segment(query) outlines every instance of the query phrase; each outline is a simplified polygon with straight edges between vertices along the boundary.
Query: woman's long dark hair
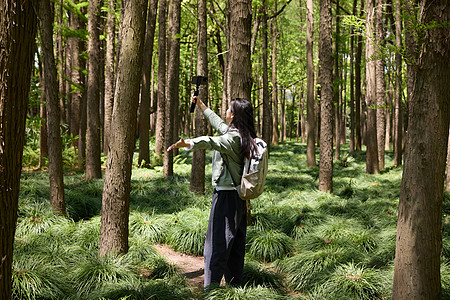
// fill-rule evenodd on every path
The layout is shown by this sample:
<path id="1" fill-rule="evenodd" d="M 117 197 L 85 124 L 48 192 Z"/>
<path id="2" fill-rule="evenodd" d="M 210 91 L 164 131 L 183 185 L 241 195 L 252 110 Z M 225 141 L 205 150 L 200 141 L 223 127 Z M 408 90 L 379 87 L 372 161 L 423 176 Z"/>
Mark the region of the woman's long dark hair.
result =
<path id="1" fill-rule="evenodd" d="M 256 134 L 254 125 L 253 120 L 253 108 L 251 102 L 245 99 L 241 98 L 236 98 L 231 101 L 230 108 L 234 116 L 231 122 L 230 126 L 235 128 L 239 130 L 241 141 L 241 147 L 244 157 L 250 159 L 252 153 L 256 148 L 256 144 L 254 140 L 256 138 Z"/>

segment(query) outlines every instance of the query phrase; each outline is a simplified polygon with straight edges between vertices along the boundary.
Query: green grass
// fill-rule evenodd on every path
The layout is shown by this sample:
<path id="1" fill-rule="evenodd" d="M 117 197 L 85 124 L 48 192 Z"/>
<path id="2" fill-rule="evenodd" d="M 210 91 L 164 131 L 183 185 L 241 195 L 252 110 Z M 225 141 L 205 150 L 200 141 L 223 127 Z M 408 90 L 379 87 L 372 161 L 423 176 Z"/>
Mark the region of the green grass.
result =
<path id="1" fill-rule="evenodd" d="M 129 250 L 125 255 L 99 258 L 100 216 L 103 186 L 103 180 L 84 181 L 82 173 L 72 171 L 64 179 L 68 218 L 54 216 L 49 201 L 48 173 L 43 171 L 25 171 L 22 175 L 14 254 L 13 277 L 13 299 L 290 299 L 389 299 L 391 292 L 399 197 L 402 169 L 393 167 L 393 153 L 386 152 L 386 169 L 378 175 L 365 174 L 365 152 L 348 154 L 348 145 L 342 145 L 341 161 L 334 163 L 333 194 L 318 192 L 318 167 L 306 167 L 306 148 L 304 144 L 288 142 L 271 148 L 268 177 L 265 192 L 259 198 L 252 200 L 252 224 L 247 231 L 247 251 L 244 269 L 244 288 L 222 287 L 205 291 L 197 291 L 189 286 L 177 267 L 159 255 L 152 246 L 157 243 L 166 243 L 179 252 L 202 255 L 212 194 L 211 181 L 211 153 L 207 152 L 206 181 L 205 195 L 197 195 L 189 191 L 189 181 L 192 153 L 181 150 L 175 160 L 174 177 L 163 179 L 161 164 L 152 156 L 150 168 L 138 168 L 135 154 L 130 197 Z M 443 205 L 443 244 L 441 274 L 443 299 L 450 299 L 450 193 L 445 193 Z"/>

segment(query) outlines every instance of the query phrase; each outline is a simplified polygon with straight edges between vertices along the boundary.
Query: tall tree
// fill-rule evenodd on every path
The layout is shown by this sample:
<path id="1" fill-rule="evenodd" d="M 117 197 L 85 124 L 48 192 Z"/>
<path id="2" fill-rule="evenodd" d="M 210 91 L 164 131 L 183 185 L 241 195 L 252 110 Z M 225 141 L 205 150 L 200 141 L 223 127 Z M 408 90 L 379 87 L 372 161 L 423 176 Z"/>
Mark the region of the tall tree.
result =
<path id="1" fill-rule="evenodd" d="M 397 50 L 395 54 L 396 74 L 395 73 L 396 80 L 395 78 L 396 86 L 395 90 L 394 111 L 394 118 L 395 122 L 394 131 L 394 139 L 395 143 L 394 148 L 394 165 L 398 166 L 402 165 L 403 143 L 403 116 L 402 97 L 403 93 L 402 76 L 402 59 L 400 51 L 402 47 L 402 32 L 401 9 L 400 0 L 396 0 L 395 3 L 395 38 Z"/>
<path id="2" fill-rule="evenodd" d="M 151 91 L 152 93 L 151 84 L 152 66 L 154 38 L 155 35 L 158 0 L 150 0 L 147 17 L 147 21 L 143 67 L 143 73 L 141 89 L 141 101 L 139 111 L 139 156 L 138 161 L 139 165 L 147 165 L 150 161 L 149 139 L 150 123 L 150 117 Z"/>
<path id="3" fill-rule="evenodd" d="M 445 164 L 449 129 L 450 107 L 448 98 L 450 94 L 450 38 L 450 3 L 446 0 L 422 0 L 418 9 L 419 17 L 415 28 L 416 46 L 413 50 L 419 59 L 408 62 L 413 70 L 413 92 L 409 104 L 408 133 L 405 151 L 405 160 L 400 193 L 393 289 L 393 299 L 441 299 L 440 259 L 442 248 L 442 210 Z"/>
<path id="4" fill-rule="evenodd" d="M 106 46 L 105 69 L 105 79 L 104 112 L 104 134 L 103 145 L 104 153 L 108 155 L 109 147 L 109 137 L 110 133 L 112 112 L 113 108 L 114 94 L 114 67 L 115 45 L 115 0 L 108 0 L 108 8 L 106 28 Z"/>
<path id="5" fill-rule="evenodd" d="M 385 63 L 383 55 L 383 50 L 385 42 L 385 32 L 383 18 L 383 0 L 376 0 L 376 33 L 377 55 L 378 57 L 375 63 L 376 65 L 376 125 L 378 157 L 379 168 L 380 170 L 384 169 L 385 161 L 386 120 L 386 96 Z"/>
<path id="6" fill-rule="evenodd" d="M 354 82 L 355 88 L 355 147 L 356 151 L 361 151 L 362 138 L 361 129 L 361 71 L 362 65 L 361 67 L 362 51 L 363 46 L 362 43 L 362 36 L 357 34 L 356 39 L 356 43 L 355 66 L 355 84 Z M 360 15 L 361 19 L 363 16 L 364 6 L 365 0 L 361 0 Z"/>
<path id="7" fill-rule="evenodd" d="M 85 65 L 85 61 L 81 56 L 81 54 L 84 49 L 84 42 L 79 35 L 67 36 L 67 44 L 68 48 L 67 55 L 69 59 L 68 63 L 70 67 L 69 71 L 70 79 L 70 89 L 66 90 L 69 100 L 69 117 L 68 119 L 69 125 L 71 136 L 81 138 L 79 135 L 81 118 L 84 87 L 84 76 L 82 72 Z M 68 14 L 69 21 L 68 22 L 70 27 L 73 32 L 79 32 L 84 22 L 84 16 L 77 10 L 71 11 Z M 79 147 L 77 139 L 74 139 L 74 146 L 78 147 L 78 150 L 80 162 L 85 156 L 85 151 Z"/>
<path id="8" fill-rule="evenodd" d="M 165 97 L 166 81 L 166 38 L 167 4 L 167 0 L 160 0 L 159 2 L 158 23 L 159 21 L 158 46 L 158 72 L 157 95 L 157 117 L 155 137 L 155 152 L 161 160 L 162 159 L 164 144 L 165 111 L 166 101 Z"/>
<path id="9" fill-rule="evenodd" d="M 43 61 L 44 87 L 47 103 L 47 109 L 48 149 L 49 169 L 50 191 L 50 202 L 55 213 L 62 215 L 66 215 L 66 209 L 64 195 L 63 170 L 62 151 L 62 146 L 60 130 L 60 108 L 58 95 L 57 70 L 53 49 L 53 31 L 54 9 L 51 7 L 50 0 L 43 0 L 39 2 L 39 16 L 41 23 L 40 30 Z"/>
<path id="10" fill-rule="evenodd" d="M 332 33 L 331 4 L 331 0 L 319 0 L 320 9 L 319 52 L 320 70 L 321 100 L 320 99 L 321 109 L 320 146 L 319 181 L 319 190 L 322 191 L 332 192 L 333 188 L 332 180 L 333 174 L 333 131 L 333 88 L 332 71 L 333 67 L 332 46 Z"/>
<path id="11" fill-rule="evenodd" d="M 176 141 L 175 135 L 176 131 L 176 123 L 175 112 L 177 108 L 179 100 L 179 79 L 180 57 L 180 38 L 181 4 L 181 0 L 169 0 L 169 26 L 168 35 L 169 33 L 168 44 L 169 48 L 168 55 L 168 78 L 167 83 L 168 89 L 166 89 L 166 109 L 165 132 L 165 150 Z M 165 152 L 164 159 L 163 171 L 165 179 L 166 178 L 173 175 L 173 151 Z"/>
<path id="12" fill-rule="evenodd" d="M 121 23 L 122 41 L 119 63 L 117 67 L 117 76 L 110 136 L 110 150 L 107 158 L 102 202 L 101 229 L 99 252 L 101 256 L 113 252 L 124 253 L 128 251 L 128 226 L 132 160 L 135 141 L 136 122 L 130 122 L 130 120 L 136 120 L 139 97 L 139 86 L 142 79 L 141 75 L 145 34 L 145 25 L 147 9 L 147 0 L 131 0 L 125 2 L 124 15 Z"/>
<path id="13" fill-rule="evenodd" d="M 340 83 L 341 78 L 339 58 L 340 58 L 339 52 L 340 50 L 340 7 L 339 0 L 336 0 L 335 17 L 335 27 L 336 29 L 334 43 L 334 58 L 333 81 L 333 99 L 334 105 L 335 123 L 334 121 L 335 129 L 335 159 L 338 160 L 340 159 L 340 146 L 341 142 L 340 138 L 341 134 L 341 110 Z"/>
<path id="14" fill-rule="evenodd" d="M 375 17 L 375 0 L 366 0 L 366 77 L 366 96 L 367 118 L 367 122 L 365 139 L 367 148 L 366 155 L 366 172 L 370 174 L 379 174 L 378 152 L 376 118 L 376 64 L 374 59 L 375 51 L 374 33 Z"/>
<path id="15" fill-rule="evenodd" d="M 279 116 L 278 111 L 279 103 L 278 98 L 277 65 L 277 51 L 278 53 L 277 44 L 278 35 L 277 24 L 277 17 L 273 18 L 271 23 L 272 43 L 272 56 L 271 54 L 272 62 L 272 95 L 273 119 L 272 128 L 273 126 L 272 135 L 272 143 L 278 146 L 280 137 L 279 130 Z M 274 0 L 274 14 L 278 13 L 277 12 L 277 0 Z"/>
<path id="16" fill-rule="evenodd" d="M 268 44 L 267 5 L 267 1 L 263 0 L 261 6 L 262 4 L 262 28 L 261 32 L 262 36 L 262 44 L 261 48 L 262 56 L 262 73 L 263 71 L 262 80 L 262 97 L 263 109 L 262 120 L 263 124 L 262 129 L 262 138 L 269 144 L 274 141 L 271 141 L 271 136 L 273 136 L 273 132 L 270 130 L 273 125 L 273 118 L 272 111 L 270 103 L 269 91 L 268 80 Z"/>
<path id="17" fill-rule="evenodd" d="M 251 88 L 252 84 L 251 71 L 251 53 L 250 49 L 251 37 L 251 21 L 252 15 L 251 4 L 251 0 L 231 0 L 230 25 L 230 49 L 229 72 L 229 85 L 230 91 L 229 96 L 231 99 L 236 98 L 244 98 L 250 100 L 251 98 Z M 250 208 L 250 202 L 247 200 L 247 223 L 250 223 L 251 219 Z"/>
<path id="18" fill-rule="evenodd" d="M 35 2 L 29 1 L 0 0 L 0 39 L 1 43 L 0 54 L 0 229 L 0 299 L 12 299 L 12 268 L 14 239 L 17 217 L 23 147 L 25 142 L 25 128 L 27 107 L 34 48 L 37 20 Z"/>
<path id="19" fill-rule="evenodd" d="M 197 5 L 197 75 L 208 76 L 207 36 L 207 19 L 206 0 L 198 0 Z M 192 161 L 192 166 L 190 178 L 190 190 L 199 194 L 204 194 L 205 188 L 205 149 L 199 149 L 194 151 Z M 206 126 L 203 114 L 197 109 L 195 120 L 195 136 L 202 136 L 206 134 Z M 208 102 L 208 85 L 201 85 L 199 91 L 199 97 L 206 105 Z M 219 38 L 217 44 L 221 43 Z"/>
<path id="20" fill-rule="evenodd" d="M 306 49 L 307 71 L 307 121 L 306 125 L 307 135 L 307 166 L 315 166 L 315 120 L 314 97 L 314 74 L 313 51 L 313 35 L 314 29 L 313 6 L 313 0 L 306 0 L 306 14 L 307 28 Z"/>
<path id="21" fill-rule="evenodd" d="M 99 28 L 100 22 L 100 11 L 102 4 L 102 0 L 90 0 L 89 5 L 88 30 L 89 34 L 88 41 L 88 71 L 87 94 L 87 120 L 86 143 L 86 180 L 89 180 L 102 177 L 101 166 L 101 143 L 100 139 L 101 135 L 100 112 L 100 52 L 100 32 Z"/>

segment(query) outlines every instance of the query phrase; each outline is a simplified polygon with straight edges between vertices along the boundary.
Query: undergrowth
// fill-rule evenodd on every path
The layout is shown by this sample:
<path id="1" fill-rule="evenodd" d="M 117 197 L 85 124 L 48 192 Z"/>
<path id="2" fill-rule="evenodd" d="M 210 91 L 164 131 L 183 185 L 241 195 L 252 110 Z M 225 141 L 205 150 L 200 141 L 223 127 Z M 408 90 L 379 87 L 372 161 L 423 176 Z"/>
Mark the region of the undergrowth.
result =
<path id="1" fill-rule="evenodd" d="M 379 175 L 366 175 L 364 152 L 350 153 L 343 144 L 342 161 L 335 162 L 333 176 L 334 194 L 318 192 L 318 167 L 306 167 L 306 149 L 304 144 L 286 142 L 278 146 L 272 146 L 265 192 L 258 199 L 252 200 L 252 225 L 248 227 L 243 288 L 219 287 L 205 291 L 193 290 L 177 267 L 158 254 L 152 245 L 166 243 L 177 251 L 198 255 L 202 255 L 212 194 L 211 181 L 211 153 L 207 153 L 206 182 L 205 195 L 199 196 L 189 191 L 191 153 L 181 150 L 175 161 L 173 177 L 164 180 L 160 164 L 155 160 L 144 168 L 139 167 L 135 156 L 131 187 L 129 227 L 129 251 L 126 255 L 98 257 L 103 180 L 84 181 L 83 174 L 73 170 L 64 179 L 68 218 L 54 215 L 49 202 L 48 172 L 44 171 L 24 171 L 22 175 L 13 264 L 13 299 L 289 299 L 389 299 L 392 285 L 399 194 L 402 168 L 393 168 L 392 152 L 386 151 L 386 169 Z M 450 193 L 445 193 L 443 207 L 443 244 L 441 274 L 443 299 L 450 299 Z"/>

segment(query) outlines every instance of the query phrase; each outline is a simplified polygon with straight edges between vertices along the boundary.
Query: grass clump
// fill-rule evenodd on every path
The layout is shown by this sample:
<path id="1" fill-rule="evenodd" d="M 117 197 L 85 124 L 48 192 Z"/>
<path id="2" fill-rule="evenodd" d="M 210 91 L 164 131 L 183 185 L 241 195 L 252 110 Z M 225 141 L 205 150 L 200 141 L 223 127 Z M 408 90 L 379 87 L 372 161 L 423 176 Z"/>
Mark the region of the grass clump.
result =
<path id="1" fill-rule="evenodd" d="M 168 235 L 167 242 L 174 250 L 197 255 L 201 255 L 203 251 L 207 228 L 209 213 L 208 211 L 204 211 L 198 208 L 189 208 L 174 215 L 172 224 Z"/>
<path id="2" fill-rule="evenodd" d="M 269 299 L 276 300 L 289 299 L 290 297 L 279 293 L 272 289 L 260 286 L 254 287 L 246 286 L 239 288 L 235 288 L 228 286 L 224 287 L 220 287 L 212 288 L 209 291 L 205 292 L 201 299 L 206 300 L 254 300 Z"/>
<path id="3" fill-rule="evenodd" d="M 243 284 L 246 286 L 256 287 L 260 286 L 273 289 L 281 292 L 285 292 L 284 282 L 282 276 L 278 273 L 270 269 L 266 266 L 258 261 L 250 259 L 246 257 L 243 273 Z"/>
<path id="4" fill-rule="evenodd" d="M 288 255 L 292 253 L 293 249 L 293 240 L 288 236 L 282 232 L 277 230 L 271 230 L 267 231 L 259 231 L 250 238 L 248 242 L 248 253 L 254 257 L 263 261 L 270 262 L 274 261 Z"/>

